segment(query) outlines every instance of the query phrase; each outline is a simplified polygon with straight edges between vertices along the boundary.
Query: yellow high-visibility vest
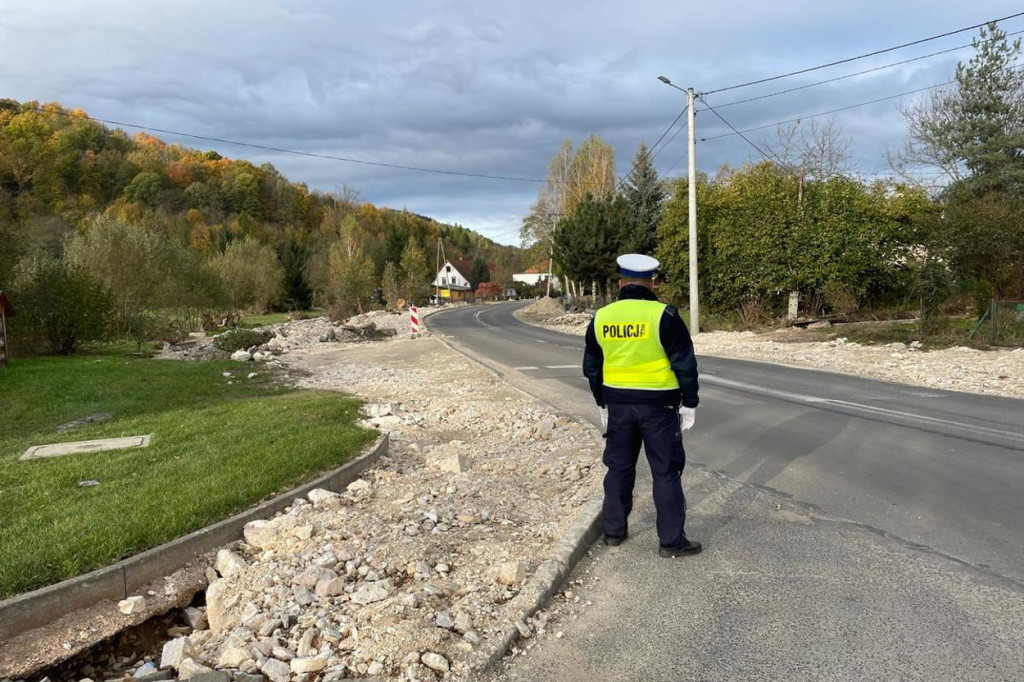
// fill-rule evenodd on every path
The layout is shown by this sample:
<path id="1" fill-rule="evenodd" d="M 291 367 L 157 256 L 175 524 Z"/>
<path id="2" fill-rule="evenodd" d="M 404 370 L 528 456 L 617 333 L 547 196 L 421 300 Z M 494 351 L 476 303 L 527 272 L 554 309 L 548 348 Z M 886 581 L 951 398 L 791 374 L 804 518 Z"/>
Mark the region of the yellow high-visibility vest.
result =
<path id="1" fill-rule="evenodd" d="M 603 384 L 613 388 L 641 390 L 664 390 L 679 389 L 679 384 L 660 341 L 660 323 L 666 304 L 656 301 L 629 299 L 615 302 L 599 310 L 595 315 L 594 328 L 597 341 L 604 353 Z"/>

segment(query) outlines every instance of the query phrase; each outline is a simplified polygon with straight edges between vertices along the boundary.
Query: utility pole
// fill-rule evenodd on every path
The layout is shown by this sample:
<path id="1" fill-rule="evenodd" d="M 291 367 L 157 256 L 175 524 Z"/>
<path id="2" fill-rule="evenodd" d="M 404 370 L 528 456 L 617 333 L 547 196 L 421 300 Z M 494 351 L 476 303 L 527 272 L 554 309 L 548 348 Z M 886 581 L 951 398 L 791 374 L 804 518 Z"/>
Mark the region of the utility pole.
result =
<path id="1" fill-rule="evenodd" d="M 689 270 L 690 326 L 690 334 L 695 335 L 699 334 L 699 312 L 697 242 L 696 166 L 695 151 L 696 142 L 695 131 L 695 107 L 696 93 L 692 87 L 685 90 L 672 83 L 670 79 L 664 76 L 658 76 L 658 80 L 672 88 L 686 93 L 687 97 L 688 131 L 688 188 L 689 210 L 689 232 L 688 236 Z"/>
<path id="2" fill-rule="evenodd" d="M 689 224 L 688 249 L 689 255 L 689 287 L 690 309 L 690 331 L 693 336 L 699 334 L 699 307 L 698 284 L 697 235 L 696 169 L 695 150 L 695 94 L 692 87 L 687 89 L 688 113 L 688 172 Z"/>
<path id="3" fill-rule="evenodd" d="M 547 279 L 547 289 L 546 296 L 551 298 L 551 293 L 552 283 L 551 281 L 553 269 L 553 245 L 552 248 L 549 252 L 549 267 Z M 552 242 L 553 240 L 553 231 L 552 233 Z"/>

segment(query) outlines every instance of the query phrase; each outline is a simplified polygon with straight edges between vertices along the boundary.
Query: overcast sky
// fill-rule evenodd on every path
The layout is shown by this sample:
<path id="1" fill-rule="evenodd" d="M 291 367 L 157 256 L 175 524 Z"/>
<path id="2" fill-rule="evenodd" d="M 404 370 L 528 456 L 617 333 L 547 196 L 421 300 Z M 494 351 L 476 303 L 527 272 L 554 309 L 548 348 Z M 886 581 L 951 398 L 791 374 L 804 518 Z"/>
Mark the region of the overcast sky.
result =
<path id="1" fill-rule="evenodd" d="M 625 174 L 641 140 L 652 144 L 681 110 L 686 96 L 656 81 L 658 74 L 705 92 L 912 41 L 1021 11 L 1021 4 L 1009 1 L 945 2 L 925 0 L 657 2 L 653 0 L 472 2 L 299 0 L 0 0 L 0 97 L 58 102 L 106 119 L 283 148 L 388 163 L 471 173 L 543 180 L 548 162 L 564 138 L 577 144 L 592 132 L 615 146 L 618 171 Z M 365 200 L 462 224 L 504 243 L 517 243 L 519 225 L 536 196 L 538 184 L 414 172 L 275 153 L 160 134 L 164 139 L 276 166 L 289 178 L 329 192 L 348 184 Z M 957 61 L 973 54 L 967 49 L 722 110 L 722 115 L 741 130 L 875 99 L 950 80 Z M 836 121 L 851 138 L 854 167 L 865 172 L 885 172 L 884 151 L 901 143 L 906 129 L 898 107 L 920 95 L 836 113 Z M 828 69 L 707 97 L 713 106 L 839 76 L 969 43 L 974 31 Z M 707 171 L 756 159 L 758 153 L 735 135 L 698 144 L 698 168 Z M 685 173 L 685 132 L 654 158 L 660 172 Z M 698 136 L 709 137 L 729 131 L 710 111 L 698 113 Z M 1024 29 L 1024 17 L 1003 23 L 1008 33 Z M 759 144 L 771 131 L 749 134 Z"/>

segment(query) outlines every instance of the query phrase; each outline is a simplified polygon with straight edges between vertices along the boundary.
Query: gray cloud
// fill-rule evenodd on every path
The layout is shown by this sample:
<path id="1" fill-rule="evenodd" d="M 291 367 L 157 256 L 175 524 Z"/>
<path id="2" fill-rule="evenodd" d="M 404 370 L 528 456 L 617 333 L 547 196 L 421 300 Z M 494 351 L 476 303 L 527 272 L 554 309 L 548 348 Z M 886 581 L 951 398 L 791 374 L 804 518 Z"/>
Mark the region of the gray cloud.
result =
<path id="1" fill-rule="evenodd" d="M 615 145 L 619 170 L 625 173 L 640 141 L 653 142 L 681 109 L 684 95 L 655 81 L 658 74 L 705 91 L 891 45 L 1017 11 L 1010 1 L 993 0 L 969 6 L 911 0 L 899 4 L 869 0 L 853 3 L 790 2 L 770 4 L 741 0 L 699 8 L 649 0 L 630 3 L 590 2 L 443 3 L 232 0 L 219 2 L 134 0 L 0 0 L 0 95 L 25 100 L 57 100 L 100 117 L 280 147 L 383 162 L 516 177 L 543 178 L 548 161 L 564 138 L 579 142 L 593 132 Z M 359 189 L 365 199 L 464 224 L 509 242 L 536 195 L 536 185 L 389 170 L 180 139 L 182 143 L 277 165 L 289 178 L 326 191 L 346 184 Z M 971 53 L 964 51 L 720 111 L 737 128 L 753 127 L 897 93 L 949 79 L 956 61 Z M 851 138 L 858 169 L 884 171 L 883 150 L 901 143 L 905 130 L 897 100 L 837 113 L 836 120 Z M 970 35 L 959 35 L 910 49 L 789 79 L 708 97 L 713 106 L 969 42 Z M 698 166 L 707 171 L 757 158 L 757 152 L 735 135 L 700 144 Z M 708 111 L 698 115 L 698 133 L 706 138 L 729 131 Z M 663 173 L 684 153 L 683 134 L 655 159 Z M 1024 21 L 1014 20 L 1006 28 L 1019 31 Z M 771 130 L 751 135 L 759 143 Z"/>

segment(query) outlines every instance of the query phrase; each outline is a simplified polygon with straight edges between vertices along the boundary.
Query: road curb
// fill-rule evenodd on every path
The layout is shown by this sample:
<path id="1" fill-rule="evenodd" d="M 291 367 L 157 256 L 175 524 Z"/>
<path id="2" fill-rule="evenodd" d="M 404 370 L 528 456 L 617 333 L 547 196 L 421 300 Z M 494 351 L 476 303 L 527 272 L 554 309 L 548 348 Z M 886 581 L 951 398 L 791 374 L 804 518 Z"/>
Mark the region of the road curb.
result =
<path id="1" fill-rule="evenodd" d="M 489 640 L 472 667 L 472 674 L 484 674 L 495 667 L 522 635 L 518 623 L 525 625 L 526 620 L 539 611 L 564 583 L 591 545 L 596 541 L 601 531 L 601 512 L 603 500 L 597 496 L 584 504 L 571 525 L 554 544 L 554 556 L 541 564 L 519 594 L 514 598 L 516 621 L 502 629 L 496 638 Z"/>
<path id="2" fill-rule="evenodd" d="M 314 488 L 324 488 L 338 493 L 389 451 L 389 437 L 385 434 L 378 437 L 368 451 L 331 472 L 240 513 L 106 567 L 45 587 L 0 602 L 0 642 L 52 622 L 68 613 L 91 606 L 103 600 L 118 601 L 126 598 L 147 583 L 168 575 L 196 557 L 223 546 L 238 539 L 245 524 L 254 520 L 269 518 Z"/>
<path id="3" fill-rule="evenodd" d="M 601 514 L 604 497 L 597 495 L 581 506 L 572 524 L 553 544 L 553 556 L 540 565 L 514 599 L 513 612 L 517 614 L 515 621 L 501 630 L 496 637 L 488 640 L 474 656 L 469 675 L 481 675 L 489 671 L 503 659 L 508 651 L 522 635 L 516 623 L 523 623 L 540 609 L 563 584 L 589 548 L 601 533 Z M 495 376 L 507 382 L 509 386 L 535 400 L 557 409 L 545 400 L 509 382 L 500 371 L 482 361 L 471 352 L 435 335 L 435 338 L 451 350 L 462 355 Z"/>

